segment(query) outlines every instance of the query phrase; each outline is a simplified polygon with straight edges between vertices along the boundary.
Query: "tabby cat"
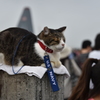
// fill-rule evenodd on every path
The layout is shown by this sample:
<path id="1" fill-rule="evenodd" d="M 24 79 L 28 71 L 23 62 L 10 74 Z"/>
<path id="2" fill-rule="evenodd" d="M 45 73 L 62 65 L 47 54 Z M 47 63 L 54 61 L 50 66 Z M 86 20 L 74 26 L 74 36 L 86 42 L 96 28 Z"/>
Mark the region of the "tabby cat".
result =
<path id="1" fill-rule="evenodd" d="M 60 58 L 60 51 L 62 51 L 65 46 L 65 38 L 62 32 L 66 29 L 66 27 L 62 27 L 58 29 L 49 29 L 48 27 L 44 27 L 44 28 L 37 36 L 34 34 L 24 29 L 19 28 L 15 27 L 11 28 L 9 28 L 5 30 L 0 32 L 0 56 L 3 55 L 4 59 L 3 57 L 4 64 L 12 66 L 12 64 L 16 66 L 28 65 L 31 66 L 45 66 L 43 58 L 46 51 L 47 53 L 50 57 L 51 62 L 53 67 L 59 67 L 61 65 Z"/>

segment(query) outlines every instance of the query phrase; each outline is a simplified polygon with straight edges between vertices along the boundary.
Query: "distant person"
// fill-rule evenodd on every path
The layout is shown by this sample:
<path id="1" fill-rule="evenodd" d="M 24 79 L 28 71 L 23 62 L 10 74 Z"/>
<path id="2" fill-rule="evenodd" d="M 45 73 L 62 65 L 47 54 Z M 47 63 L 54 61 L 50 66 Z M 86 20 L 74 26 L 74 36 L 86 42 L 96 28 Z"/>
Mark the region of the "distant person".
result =
<path id="1" fill-rule="evenodd" d="M 68 100 L 69 97 L 71 93 L 74 86 L 76 86 L 77 80 L 78 82 L 79 77 L 81 74 L 81 70 L 80 69 L 75 62 L 73 58 L 74 58 L 74 56 L 70 47 L 66 47 L 68 48 L 63 52 L 62 51 L 63 57 L 62 55 L 61 61 L 64 66 L 66 66 L 66 67 L 68 70 L 71 76 L 67 78 L 65 78 L 64 83 L 64 100 Z"/>
<path id="2" fill-rule="evenodd" d="M 92 50 L 89 54 L 89 58 L 93 58 L 100 59 L 100 33 L 98 33 L 95 38 L 93 52 Z"/>
<path id="3" fill-rule="evenodd" d="M 82 66 L 84 62 L 88 57 L 89 54 L 92 49 L 91 45 L 91 41 L 89 40 L 84 40 L 82 43 L 81 49 L 82 48 L 80 51 L 80 55 L 75 57 L 75 60 L 78 66 L 82 69 Z"/>
<path id="4" fill-rule="evenodd" d="M 100 60 L 95 59 L 93 58 L 89 58 L 91 59 L 87 59 L 83 65 L 82 73 L 79 79 L 78 83 L 73 90 L 71 95 L 69 99 L 67 100 L 100 100 L 100 76 L 99 78 L 100 74 Z M 91 79 L 94 85 L 94 88 L 92 89 L 89 88 L 90 79 Z"/>
<path id="5" fill-rule="evenodd" d="M 93 49 L 89 54 L 88 58 L 91 58 L 100 59 L 100 33 L 98 33 L 95 38 L 94 42 L 94 46 Z M 92 89 L 94 86 L 91 80 L 90 82 L 90 88 Z"/>

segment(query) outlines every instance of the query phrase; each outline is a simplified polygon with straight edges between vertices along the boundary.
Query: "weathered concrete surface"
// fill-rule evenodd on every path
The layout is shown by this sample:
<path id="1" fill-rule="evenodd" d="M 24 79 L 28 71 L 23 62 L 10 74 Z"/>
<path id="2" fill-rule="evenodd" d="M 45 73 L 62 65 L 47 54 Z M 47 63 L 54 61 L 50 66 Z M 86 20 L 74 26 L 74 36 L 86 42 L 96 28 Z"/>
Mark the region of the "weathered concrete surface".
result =
<path id="1" fill-rule="evenodd" d="M 37 77 L 33 76 L 31 76 L 31 77 L 25 74 L 15 75 L 12 76 L 7 74 L 6 72 L 0 71 L 0 100 L 64 100 L 64 76 L 62 75 L 56 75 L 56 76 L 60 90 L 56 92 L 53 92 L 48 78 L 47 73 L 46 73 L 42 79 L 38 79 Z"/>

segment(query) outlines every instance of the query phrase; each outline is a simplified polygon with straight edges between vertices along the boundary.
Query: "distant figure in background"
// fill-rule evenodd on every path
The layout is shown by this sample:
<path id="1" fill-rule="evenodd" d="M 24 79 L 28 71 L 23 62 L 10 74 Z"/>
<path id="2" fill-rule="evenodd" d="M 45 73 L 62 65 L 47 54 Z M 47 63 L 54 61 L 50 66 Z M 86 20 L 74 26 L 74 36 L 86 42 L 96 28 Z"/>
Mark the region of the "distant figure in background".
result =
<path id="1" fill-rule="evenodd" d="M 91 58 L 89 59 L 87 59 L 83 65 L 82 73 L 79 79 L 78 83 L 73 90 L 71 95 L 69 99 L 67 100 L 100 100 L 100 76 L 99 78 L 100 74 L 100 60 L 95 59 Z M 91 79 L 94 85 L 94 88 L 92 89 L 89 88 L 90 79 Z"/>
<path id="2" fill-rule="evenodd" d="M 93 49 L 89 54 L 88 58 L 91 58 L 100 59 L 100 33 L 98 33 L 95 38 L 94 42 L 94 46 Z M 90 82 L 90 88 L 92 89 L 94 86 L 91 80 Z M 100 66 L 99 65 L 99 67 L 100 67 Z"/>
<path id="3" fill-rule="evenodd" d="M 66 47 L 68 48 L 61 53 L 63 54 L 62 57 L 61 61 L 64 66 L 66 66 L 66 67 L 68 70 L 71 76 L 69 78 L 65 78 L 64 83 L 64 100 L 68 100 L 69 97 L 71 93 L 74 86 L 76 86 L 76 84 L 78 80 L 80 75 L 81 75 L 81 71 L 79 67 L 77 65 L 74 60 L 74 56 L 70 47 Z"/>
<path id="4" fill-rule="evenodd" d="M 80 48 L 82 48 L 80 52 L 80 55 L 75 57 L 75 60 L 78 66 L 82 69 L 82 66 L 84 62 L 88 57 L 89 54 L 92 49 L 91 45 L 91 41 L 89 40 L 84 40 L 82 43 L 82 47 Z"/>
<path id="5" fill-rule="evenodd" d="M 89 54 L 89 58 L 91 58 L 100 59 L 100 33 L 98 33 L 95 38 L 95 39 L 94 43 L 95 41 L 93 51 L 92 50 Z"/>

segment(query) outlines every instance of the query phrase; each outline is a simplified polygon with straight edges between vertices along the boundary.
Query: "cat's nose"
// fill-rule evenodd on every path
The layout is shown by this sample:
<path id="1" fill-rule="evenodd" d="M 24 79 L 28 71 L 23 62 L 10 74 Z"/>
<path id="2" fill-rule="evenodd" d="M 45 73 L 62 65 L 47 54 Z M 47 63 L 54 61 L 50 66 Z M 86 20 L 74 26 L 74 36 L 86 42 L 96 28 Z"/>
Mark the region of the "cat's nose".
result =
<path id="1" fill-rule="evenodd" d="M 64 44 L 61 45 L 64 47 Z"/>

